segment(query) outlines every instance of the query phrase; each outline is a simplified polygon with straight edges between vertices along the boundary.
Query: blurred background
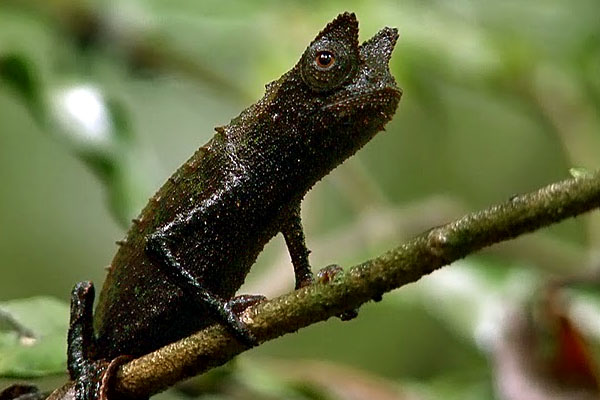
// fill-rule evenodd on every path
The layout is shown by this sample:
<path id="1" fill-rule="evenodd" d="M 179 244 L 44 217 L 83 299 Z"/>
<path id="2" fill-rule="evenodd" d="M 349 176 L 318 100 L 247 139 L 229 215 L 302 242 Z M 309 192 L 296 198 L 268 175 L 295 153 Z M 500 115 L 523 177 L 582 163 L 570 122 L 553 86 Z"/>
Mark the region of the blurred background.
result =
<path id="1" fill-rule="evenodd" d="M 398 27 L 401 37 L 391 61 L 392 73 L 405 92 L 394 120 L 370 144 L 314 187 L 303 204 L 303 217 L 314 270 L 335 262 L 347 267 L 376 256 L 426 229 L 547 184 L 596 168 L 600 145 L 600 3 L 596 0 L 536 0 L 268 1 L 0 0 L 0 376 L 0 388 L 17 379 L 51 376 L 33 381 L 48 390 L 65 379 L 65 338 L 69 293 L 74 282 L 91 279 L 101 287 L 105 271 L 128 224 L 163 181 L 221 126 L 262 96 L 265 85 L 290 69 L 319 30 L 343 10 L 357 13 L 363 41 L 385 26 Z M 600 360 L 600 257 L 600 219 L 596 212 L 492 248 L 361 307 L 359 318 L 347 323 L 332 319 L 266 344 L 239 357 L 234 363 L 157 396 L 162 399 L 586 399 L 598 398 L 598 364 Z M 241 292 L 276 295 L 293 289 L 293 273 L 281 236 L 270 242 Z"/>

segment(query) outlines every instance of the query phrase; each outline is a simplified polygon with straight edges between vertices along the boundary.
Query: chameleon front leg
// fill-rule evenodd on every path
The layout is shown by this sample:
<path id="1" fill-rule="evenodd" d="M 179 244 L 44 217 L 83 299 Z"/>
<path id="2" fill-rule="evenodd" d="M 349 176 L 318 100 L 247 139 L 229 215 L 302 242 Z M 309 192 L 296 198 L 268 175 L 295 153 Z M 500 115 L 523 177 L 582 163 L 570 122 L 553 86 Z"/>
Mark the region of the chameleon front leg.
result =
<path id="1" fill-rule="evenodd" d="M 314 277 L 309 263 L 308 256 L 310 252 L 306 246 L 305 242 L 305 238 L 301 222 L 300 209 L 299 204 L 293 208 L 291 214 L 282 227 L 282 231 L 292 262 L 294 268 L 296 283 L 295 289 L 298 289 L 309 285 L 314 282 Z M 342 268 L 336 265 L 331 265 L 322 269 L 318 272 L 317 279 L 318 283 L 328 283 L 334 279 L 336 275 L 343 273 Z M 358 314 L 358 310 L 352 309 L 340 314 L 339 318 L 345 321 L 355 318 Z"/>
<path id="2" fill-rule="evenodd" d="M 308 256 L 310 252 L 306 246 L 305 241 L 305 237 L 301 221 L 300 210 L 300 203 L 292 208 L 289 218 L 286 218 L 281 228 L 291 259 L 294 269 L 296 283 L 294 288 L 298 289 L 302 287 L 310 285 L 314 280 L 309 261 Z"/>
<path id="3" fill-rule="evenodd" d="M 239 304 L 245 301 L 240 301 L 236 298 L 227 301 L 218 297 L 205 288 L 177 259 L 169 246 L 169 241 L 171 237 L 177 234 L 177 229 L 164 228 L 148 236 L 146 243 L 146 250 L 158 259 L 161 270 L 168 278 L 202 306 L 207 308 L 210 312 L 229 328 L 239 341 L 248 346 L 254 346 L 258 343 L 256 339 L 235 313 L 240 309 Z M 253 299 L 245 303 L 250 305 L 261 300 Z"/>

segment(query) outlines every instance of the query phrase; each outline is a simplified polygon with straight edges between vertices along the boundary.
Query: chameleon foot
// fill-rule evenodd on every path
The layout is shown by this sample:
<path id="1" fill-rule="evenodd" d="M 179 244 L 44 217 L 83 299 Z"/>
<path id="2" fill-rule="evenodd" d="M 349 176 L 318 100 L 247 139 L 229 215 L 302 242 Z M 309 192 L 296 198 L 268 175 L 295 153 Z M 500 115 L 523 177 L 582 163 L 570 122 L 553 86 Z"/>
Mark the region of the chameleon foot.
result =
<path id="1" fill-rule="evenodd" d="M 244 312 L 248 308 L 254 305 L 262 302 L 266 300 L 266 297 L 261 295 L 240 295 L 231 299 L 228 303 L 230 308 L 234 313 L 238 315 Z"/>
<path id="2" fill-rule="evenodd" d="M 240 342 L 245 345 L 251 347 L 258 345 L 258 341 L 254 335 L 250 332 L 245 324 L 239 319 L 239 315 L 247 308 L 267 299 L 263 296 L 257 295 L 242 295 L 235 297 L 223 304 L 222 308 L 220 311 L 221 317 L 228 327 Z"/>

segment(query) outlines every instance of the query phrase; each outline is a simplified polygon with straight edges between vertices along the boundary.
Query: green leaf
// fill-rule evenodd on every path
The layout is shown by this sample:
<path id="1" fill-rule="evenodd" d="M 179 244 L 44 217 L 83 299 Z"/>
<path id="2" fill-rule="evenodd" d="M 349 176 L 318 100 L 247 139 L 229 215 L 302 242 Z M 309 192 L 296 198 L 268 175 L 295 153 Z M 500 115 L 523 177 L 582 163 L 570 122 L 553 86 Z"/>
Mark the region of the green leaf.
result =
<path id="1" fill-rule="evenodd" d="M 0 377 L 12 377 L 25 378 L 38 377 L 52 374 L 63 373 L 66 369 L 66 333 L 68 328 L 69 310 L 68 305 L 55 299 L 46 297 L 36 297 L 9 301 L 0 303 Z"/>
<path id="2" fill-rule="evenodd" d="M 41 121 L 43 117 L 43 110 L 41 106 L 40 87 L 38 78 L 29 64 L 26 58 L 13 54 L 0 55 L 0 81 L 3 81 L 14 89 L 23 99 L 31 111 L 34 117 Z"/>

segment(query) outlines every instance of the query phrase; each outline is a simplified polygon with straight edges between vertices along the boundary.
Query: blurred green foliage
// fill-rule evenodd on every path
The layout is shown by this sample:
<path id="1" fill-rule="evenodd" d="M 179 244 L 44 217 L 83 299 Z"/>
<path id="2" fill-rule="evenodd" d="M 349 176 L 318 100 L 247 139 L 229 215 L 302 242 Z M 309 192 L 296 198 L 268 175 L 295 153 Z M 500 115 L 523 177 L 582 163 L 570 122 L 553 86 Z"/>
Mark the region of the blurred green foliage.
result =
<path id="1" fill-rule="evenodd" d="M 262 95 L 264 85 L 289 69 L 319 30 L 338 13 L 349 9 L 358 15 L 363 41 L 385 25 L 399 27 L 401 37 L 392 59 L 392 72 L 405 93 L 394 121 L 364 149 L 316 186 L 305 200 L 303 214 L 314 268 L 337 262 L 346 266 L 372 257 L 409 236 L 473 210 L 570 175 L 598 167 L 600 137 L 600 3 L 596 0 L 515 0 L 291 1 L 149 1 L 5 0 L 0 3 L 0 300 L 44 295 L 66 300 L 75 281 L 91 279 L 99 286 L 126 224 L 153 192 L 197 148 L 212 136 L 213 127 L 225 123 Z M 492 398 L 493 364 L 481 341 L 482 319 L 490 305 L 526 301 L 550 279 L 576 275 L 596 266 L 591 260 L 600 237 L 600 219 L 594 215 L 570 221 L 470 259 L 468 264 L 437 274 L 361 309 L 360 318 L 348 323 L 329 321 L 265 345 L 243 356 L 246 366 L 267 359 L 319 359 L 352 366 L 390 380 L 392 385 L 418 393 L 423 398 Z M 262 254 L 246 289 L 271 294 L 290 289 L 294 279 L 279 237 Z M 104 130 L 94 133 L 64 104 L 65 95 L 84 88 L 99 111 L 95 118 L 105 119 Z M 593 343 L 598 343 L 600 330 L 590 323 L 581 327 Z M 576 304 L 589 305 L 588 318 L 599 308 L 588 297 Z M 298 398 L 323 398 L 304 393 Z"/>
<path id="2" fill-rule="evenodd" d="M 68 305 L 53 298 L 41 297 L 19 300 L 14 300 L 0 303 L 0 364 L 0 376 L 22 377 L 41 376 L 62 373 L 66 362 L 66 350 L 65 335 L 68 325 Z"/>

